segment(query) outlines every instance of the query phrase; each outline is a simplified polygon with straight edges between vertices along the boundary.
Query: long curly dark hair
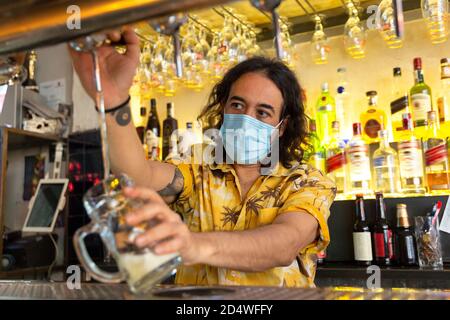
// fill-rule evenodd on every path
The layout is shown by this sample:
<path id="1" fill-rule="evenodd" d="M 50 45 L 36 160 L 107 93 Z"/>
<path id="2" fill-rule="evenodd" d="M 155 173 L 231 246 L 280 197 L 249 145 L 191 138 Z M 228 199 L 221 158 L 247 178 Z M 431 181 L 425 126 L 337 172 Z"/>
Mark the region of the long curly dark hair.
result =
<path id="1" fill-rule="evenodd" d="M 282 165 L 287 168 L 290 168 L 293 162 L 302 162 L 304 154 L 304 147 L 308 145 L 306 139 L 308 132 L 308 118 L 305 113 L 305 108 L 302 96 L 302 90 L 296 75 L 283 63 L 278 60 L 261 57 L 253 57 L 238 64 L 230 69 L 224 76 L 222 80 L 215 85 L 209 97 L 208 104 L 202 111 L 198 118 L 202 123 L 205 130 L 210 129 L 218 129 L 222 126 L 223 118 L 224 108 L 228 99 L 232 84 L 245 74 L 255 72 L 262 73 L 275 84 L 282 94 L 283 100 L 281 119 L 287 119 L 287 124 L 284 132 L 279 141 L 279 158 Z"/>

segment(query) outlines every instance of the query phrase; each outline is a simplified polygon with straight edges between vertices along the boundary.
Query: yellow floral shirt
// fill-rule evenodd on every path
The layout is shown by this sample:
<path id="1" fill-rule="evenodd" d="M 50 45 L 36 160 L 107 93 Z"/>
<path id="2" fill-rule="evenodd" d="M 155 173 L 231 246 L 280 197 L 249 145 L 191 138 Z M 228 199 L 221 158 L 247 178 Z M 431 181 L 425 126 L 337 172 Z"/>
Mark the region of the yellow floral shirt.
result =
<path id="1" fill-rule="evenodd" d="M 180 163 L 171 159 L 170 163 L 176 164 L 184 178 L 184 188 L 177 200 L 171 205 L 173 210 L 180 213 L 191 231 L 198 232 L 243 231 L 272 223 L 278 215 L 288 212 L 306 211 L 318 220 L 320 235 L 315 242 L 302 249 L 289 267 L 278 267 L 261 272 L 244 272 L 205 265 L 181 266 L 177 269 L 176 283 L 187 285 L 249 285 L 299 287 L 314 287 L 317 253 L 326 248 L 330 240 L 327 222 L 330 212 L 329 210 L 336 193 L 335 184 L 318 170 L 306 164 L 300 164 L 288 169 L 279 164 L 274 167 L 269 175 L 259 177 L 250 189 L 245 200 L 241 202 L 240 189 L 237 176 L 232 165 L 222 164 L 203 165 Z"/>

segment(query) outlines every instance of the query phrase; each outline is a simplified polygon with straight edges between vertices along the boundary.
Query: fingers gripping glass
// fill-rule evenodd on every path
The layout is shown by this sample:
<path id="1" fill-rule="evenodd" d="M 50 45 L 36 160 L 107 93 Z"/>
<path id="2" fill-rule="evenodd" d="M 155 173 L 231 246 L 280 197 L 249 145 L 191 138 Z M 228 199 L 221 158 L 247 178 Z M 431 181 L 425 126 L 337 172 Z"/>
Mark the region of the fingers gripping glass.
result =
<path id="1" fill-rule="evenodd" d="M 159 222 L 153 220 L 137 227 L 131 227 L 125 223 L 125 215 L 132 210 L 144 204 L 140 201 L 127 198 L 123 195 L 123 188 L 133 186 L 132 179 L 122 175 L 117 177 L 112 176 L 90 189 L 83 198 L 84 205 L 91 219 L 91 223 L 77 230 L 74 236 L 74 244 L 76 252 L 81 263 L 93 278 L 101 282 L 110 283 L 127 282 L 132 292 L 137 293 L 143 293 L 151 289 L 153 285 L 162 281 L 175 272 L 176 268 L 181 262 L 181 257 L 177 254 L 156 255 L 150 248 L 137 248 L 133 243 L 136 236 Z M 98 234 L 116 261 L 119 269 L 118 273 L 112 273 L 101 270 L 89 255 L 84 241 L 87 236 L 94 233 Z"/>

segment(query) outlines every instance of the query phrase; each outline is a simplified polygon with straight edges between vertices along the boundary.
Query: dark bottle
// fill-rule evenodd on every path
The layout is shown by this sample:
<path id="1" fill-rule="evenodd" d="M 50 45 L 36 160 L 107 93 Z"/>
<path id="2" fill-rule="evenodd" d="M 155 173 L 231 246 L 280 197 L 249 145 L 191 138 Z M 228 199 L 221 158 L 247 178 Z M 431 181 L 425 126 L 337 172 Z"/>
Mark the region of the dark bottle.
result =
<path id="1" fill-rule="evenodd" d="M 386 211 L 384 199 L 382 193 L 378 192 L 376 195 L 376 215 L 375 222 L 372 229 L 372 234 L 373 244 L 375 263 L 378 265 L 391 265 L 393 257 L 393 251 L 392 232 L 387 223 L 386 218 Z"/>
<path id="2" fill-rule="evenodd" d="M 141 123 L 140 125 L 136 127 L 136 130 L 140 139 L 142 144 L 144 144 L 145 130 L 145 120 L 146 114 L 147 112 L 145 107 L 141 107 L 140 109 Z"/>
<path id="3" fill-rule="evenodd" d="M 163 123 L 163 141 L 162 156 L 163 160 L 166 159 L 169 154 L 177 154 L 177 149 L 178 137 L 172 134 L 178 129 L 178 122 L 174 116 L 174 107 L 173 103 L 167 103 L 167 117 Z"/>
<path id="4" fill-rule="evenodd" d="M 161 129 L 156 106 L 156 99 L 151 99 L 151 105 L 150 112 L 147 124 L 145 131 L 145 143 L 147 144 L 148 150 L 152 155 L 151 159 L 156 160 L 160 159 L 160 149 Z"/>
<path id="5" fill-rule="evenodd" d="M 35 79 L 36 69 L 37 56 L 35 51 L 33 49 L 28 55 L 28 57 L 25 64 L 26 64 L 26 68 L 27 72 L 28 73 L 27 78 L 22 84 L 23 87 L 29 90 L 31 90 L 39 93 L 39 87 Z"/>
<path id="6" fill-rule="evenodd" d="M 418 264 L 417 256 L 417 249 L 416 242 L 414 234 L 414 228 L 411 226 L 407 211 L 407 207 L 406 204 L 397 204 L 397 225 L 395 231 L 395 238 L 394 236 L 395 244 L 395 258 L 398 265 L 405 266 L 413 266 Z"/>
<path id="7" fill-rule="evenodd" d="M 353 229 L 353 235 L 354 257 L 356 263 L 360 265 L 370 265 L 373 259 L 372 250 L 371 236 L 370 229 L 367 223 L 365 214 L 364 205 L 363 195 L 359 194 L 356 197 L 356 214 L 355 221 Z"/>

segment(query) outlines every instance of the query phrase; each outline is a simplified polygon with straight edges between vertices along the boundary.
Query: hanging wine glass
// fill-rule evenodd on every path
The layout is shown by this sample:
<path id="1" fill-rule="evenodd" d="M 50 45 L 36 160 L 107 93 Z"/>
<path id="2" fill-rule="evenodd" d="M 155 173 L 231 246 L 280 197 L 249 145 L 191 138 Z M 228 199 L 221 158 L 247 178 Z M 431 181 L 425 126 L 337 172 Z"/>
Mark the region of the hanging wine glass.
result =
<path id="1" fill-rule="evenodd" d="M 280 21 L 279 23 L 280 27 L 281 49 L 281 55 L 280 59 L 288 66 L 292 68 L 293 68 L 292 49 L 292 44 L 291 37 L 289 31 L 289 27 L 287 19 L 280 17 Z"/>
<path id="2" fill-rule="evenodd" d="M 395 17 L 395 12 L 393 0 L 383 0 L 380 4 L 378 8 L 379 16 L 377 16 L 376 23 L 377 28 L 385 42 L 387 43 L 388 47 L 394 49 L 403 47 L 403 42 L 401 38 L 397 36 L 398 32 Z"/>
<path id="3" fill-rule="evenodd" d="M 347 53 L 352 57 L 356 59 L 360 59 L 365 57 L 366 36 L 366 32 L 363 24 L 359 18 L 357 9 L 351 0 L 346 5 L 348 10 L 349 18 L 346 23 L 344 27 L 344 46 Z"/>
<path id="4" fill-rule="evenodd" d="M 315 30 L 312 37 L 311 44 L 311 53 L 314 64 L 324 64 L 328 63 L 328 55 L 331 50 L 329 44 L 328 39 L 324 31 L 323 25 L 323 21 L 324 15 L 315 15 L 314 18 L 315 26 Z"/>
<path id="5" fill-rule="evenodd" d="M 449 5 L 447 0 L 421 0 L 421 7 L 423 16 L 426 21 L 430 37 L 433 44 L 437 44 L 445 42 L 449 36 Z"/>

